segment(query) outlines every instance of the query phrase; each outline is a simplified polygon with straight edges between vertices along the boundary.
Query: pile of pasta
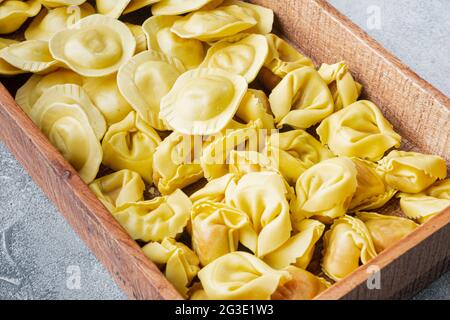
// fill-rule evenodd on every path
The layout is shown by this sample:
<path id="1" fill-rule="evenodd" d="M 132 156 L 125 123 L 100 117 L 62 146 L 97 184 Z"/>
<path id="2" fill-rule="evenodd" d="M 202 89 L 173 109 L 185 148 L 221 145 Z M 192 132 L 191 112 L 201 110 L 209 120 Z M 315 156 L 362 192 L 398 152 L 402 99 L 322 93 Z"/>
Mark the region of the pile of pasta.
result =
<path id="1" fill-rule="evenodd" d="M 10 76 L 25 73 L 34 73 L 17 92 L 16 101 L 69 162 L 120 224 L 142 247 L 144 254 L 161 268 L 167 278 L 184 297 L 194 299 L 310 299 L 343 278 L 450 205 L 450 187 L 445 159 L 437 156 L 399 150 L 401 137 L 374 103 L 359 99 L 363 87 L 355 80 L 344 62 L 316 67 L 311 60 L 272 32 L 274 15 L 271 10 L 238 0 L 99 0 L 95 2 L 54 0 L 6 1 L 0 2 L 0 61 L 0 74 Z M 381 214 L 386 204 L 399 197 L 402 216 Z M 128 14 L 137 10 L 148 18 L 140 25 L 125 22 Z M 255 150 L 248 145 L 255 140 L 264 143 L 264 149 Z M 200 154 L 192 148 L 199 137 L 202 148 Z"/>

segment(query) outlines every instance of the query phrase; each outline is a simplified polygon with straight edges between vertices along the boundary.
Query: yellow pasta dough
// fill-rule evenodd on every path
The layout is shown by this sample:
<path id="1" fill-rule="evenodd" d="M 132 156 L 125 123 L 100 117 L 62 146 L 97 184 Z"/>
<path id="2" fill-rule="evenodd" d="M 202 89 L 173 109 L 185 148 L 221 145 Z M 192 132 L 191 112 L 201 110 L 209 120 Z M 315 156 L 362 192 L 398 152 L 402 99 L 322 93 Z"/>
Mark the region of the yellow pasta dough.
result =
<path id="1" fill-rule="evenodd" d="M 79 104 L 70 104 L 62 102 L 55 102 L 51 104 L 45 104 L 32 110 L 31 116 L 35 123 L 48 138 L 53 145 L 59 150 L 64 157 L 78 172 L 85 183 L 89 183 L 93 181 L 97 175 L 101 163 L 102 155 L 102 151 L 101 146 L 90 124 L 90 120 L 84 109 Z"/>
<path id="2" fill-rule="evenodd" d="M 447 175 L 447 169 L 445 160 L 439 156 L 422 154 L 421 153 L 400 151 L 394 150 L 389 153 L 386 157 L 379 161 L 378 170 L 383 176 L 387 184 L 396 189 L 408 193 L 418 193 L 424 190 L 433 184 L 438 179 L 444 179 Z"/>
<path id="3" fill-rule="evenodd" d="M 327 222 L 333 219 L 343 216 L 346 212 L 357 187 L 357 171 L 354 164 L 349 158 L 344 157 L 340 157 L 323 161 L 313 166 L 300 175 L 295 187 L 296 193 L 296 198 L 291 203 L 291 208 L 293 221 L 300 221 L 306 218 L 315 217 Z"/>
<path id="4" fill-rule="evenodd" d="M 140 9 L 147 6 L 158 2 L 160 0 L 96 0 L 96 6 L 99 13 L 113 18 L 119 18 L 122 14 L 126 14 Z"/>
<path id="5" fill-rule="evenodd" d="M 237 110 L 236 115 L 239 119 L 246 123 L 261 121 L 262 129 L 273 130 L 275 129 L 274 118 L 271 112 L 270 105 L 268 99 L 266 95 L 263 90 L 248 89 L 248 90 L 240 104 Z"/>
<path id="6" fill-rule="evenodd" d="M 228 124 L 235 114 L 247 90 L 247 82 L 243 77 L 229 73 L 219 69 L 196 69 L 184 73 L 177 79 L 172 89 L 161 101 L 161 110 L 160 115 L 169 125 L 173 129 L 181 133 L 189 135 L 209 135 L 217 133 L 224 128 Z"/>
<path id="7" fill-rule="evenodd" d="M 49 8 L 52 8 L 66 6 L 79 6 L 86 2 L 86 0 L 39 0 L 43 5 Z"/>
<path id="8" fill-rule="evenodd" d="M 6 61 L 4 59 L 0 58 L 0 75 L 11 76 L 17 75 L 27 72 L 13 66 Z M 0 38 L 0 51 L 5 48 L 13 44 L 17 44 L 18 42 L 19 41 L 4 38 Z"/>
<path id="9" fill-rule="evenodd" d="M 86 78 L 83 84 L 83 88 L 91 100 L 104 116 L 108 126 L 112 125 L 123 120 L 133 109 L 131 107 L 121 94 L 117 85 L 116 74 L 99 78 Z"/>
<path id="10" fill-rule="evenodd" d="M 6 34 L 14 32 L 20 28 L 29 17 L 33 17 L 37 15 L 41 9 L 41 3 L 39 0 L 19 1 L 6 0 L 0 2 L 0 34 Z"/>
<path id="11" fill-rule="evenodd" d="M 153 155 L 161 140 L 157 132 L 146 123 L 132 110 L 122 121 L 111 126 L 106 133 L 102 143 L 103 153 L 104 151 L 103 164 L 115 170 L 128 169 L 139 173 L 144 180 L 148 183 L 152 184 L 153 166 Z"/>
<path id="12" fill-rule="evenodd" d="M 237 251 L 239 241 L 241 237 L 250 236 L 256 236 L 251 229 L 249 217 L 243 212 L 221 203 L 209 201 L 205 201 L 194 204 L 191 212 L 192 228 L 192 247 L 197 254 L 203 266 L 205 266 L 214 260 L 222 256 L 231 252 Z"/>
<path id="13" fill-rule="evenodd" d="M 321 76 L 329 86 L 333 96 L 336 111 L 348 106 L 356 102 L 362 90 L 362 85 L 355 81 L 349 70 L 347 65 L 343 61 L 332 65 L 324 64 L 323 63 L 318 72 Z"/>
<path id="14" fill-rule="evenodd" d="M 170 91 L 178 77 L 184 72 L 184 68 L 178 59 L 169 57 L 161 53 L 153 51 L 145 51 L 135 56 L 124 65 L 119 71 L 117 80 L 120 91 L 124 97 L 146 122 L 147 122 L 154 128 L 158 130 L 166 130 L 167 126 L 163 120 L 159 117 L 161 100 Z"/>
<path id="15" fill-rule="evenodd" d="M 179 59 L 187 69 L 192 69 L 198 67 L 205 57 L 206 53 L 204 45 L 201 41 L 194 39 L 185 39 L 178 36 L 170 30 L 174 23 L 183 17 L 177 16 L 153 16 L 146 20 L 143 25 L 143 29 L 147 36 L 148 48 L 155 51 L 161 52 L 169 56 Z"/>
<path id="16" fill-rule="evenodd" d="M 225 197 L 225 193 L 228 187 L 233 181 L 238 178 L 233 174 L 231 173 L 210 181 L 202 188 L 191 195 L 191 199 L 193 203 L 204 201 L 220 202 L 224 201 Z"/>
<path id="17" fill-rule="evenodd" d="M 387 216 L 372 212 L 358 212 L 357 217 L 364 222 L 371 235 L 376 251 L 379 253 L 392 245 L 416 229 L 419 226 L 414 222 L 405 218 L 394 216 Z"/>
<path id="18" fill-rule="evenodd" d="M 298 129 L 306 129 L 320 122 L 332 113 L 334 109 L 334 102 L 330 91 L 327 85 L 314 68 L 310 67 L 302 67 L 287 74 L 273 90 L 269 97 L 270 104 L 278 127 L 285 125 L 289 125 Z"/>
<path id="19" fill-rule="evenodd" d="M 256 257 L 248 253 L 242 252 L 234 252 L 221 257 L 215 260 L 202 269 L 198 274 L 207 297 L 211 299 L 219 299 L 236 300 L 240 299 L 253 300 L 268 300 L 278 287 L 282 285 L 291 279 L 290 274 L 286 271 L 280 271 L 273 269 Z"/>
<path id="20" fill-rule="evenodd" d="M 127 27 L 129 28 L 133 35 L 135 39 L 136 43 L 136 47 L 135 54 L 137 54 L 147 50 L 148 49 L 147 42 L 147 38 L 142 26 L 129 23 L 126 23 Z"/>
<path id="21" fill-rule="evenodd" d="M 176 21 L 170 30 L 182 38 L 192 39 L 197 39 L 203 41 L 216 41 L 231 36 L 235 35 L 256 25 L 258 21 L 256 20 L 255 13 L 250 9 L 233 5 L 220 7 L 214 10 L 204 11 L 200 11 L 189 14 L 181 19 Z"/>
<path id="22" fill-rule="evenodd" d="M 318 277 L 311 273 L 307 271 L 294 266 L 290 266 L 284 269 L 284 270 L 289 272 L 292 278 L 277 289 L 271 296 L 272 300 L 311 300 L 320 293 L 324 291 L 332 285 L 329 282 L 322 278 Z"/>
<path id="23" fill-rule="evenodd" d="M 24 33 L 25 38 L 28 40 L 38 40 L 49 41 L 54 34 L 61 30 L 71 26 L 71 24 L 76 23 L 78 19 L 94 14 L 96 10 L 88 3 L 83 4 L 75 10 L 70 10 L 66 7 L 60 7 L 49 10 L 42 10 L 39 15 L 35 17 Z"/>
<path id="24" fill-rule="evenodd" d="M 153 161 L 153 180 L 159 191 L 163 194 L 168 194 L 179 188 L 183 188 L 199 180 L 203 177 L 203 171 L 195 156 L 194 150 L 196 143 L 200 143 L 197 148 L 201 150 L 201 145 L 202 140 L 200 136 L 200 142 L 192 136 L 183 135 L 176 132 L 173 132 L 159 145 L 154 154 Z"/>
<path id="25" fill-rule="evenodd" d="M 118 207 L 130 202 L 138 202 L 144 200 L 143 194 L 145 189 L 145 184 L 139 174 L 133 171 L 125 169 L 111 174 L 95 180 L 89 186 L 92 191 L 111 213 Z"/>
<path id="26" fill-rule="evenodd" d="M 323 121 L 316 131 L 320 137 L 322 143 L 327 145 L 333 153 L 342 156 L 356 157 L 376 161 L 383 157 L 384 153 L 391 148 L 400 146 L 401 137 L 393 130 L 392 126 L 374 103 L 365 100 L 361 100 L 335 113 Z"/>
<path id="27" fill-rule="evenodd" d="M 200 269 L 199 266 L 199 260 L 195 253 L 190 248 L 183 244 L 178 242 L 171 238 L 165 238 L 161 243 L 155 242 L 145 245 L 142 249 L 145 255 L 156 264 L 161 265 L 165 265 L 165 269 L 164 273 L 166 277 L 183 296 L 187 297 L 188 287 Z"/>
<path id="28" fill-rule="evenodd" d="M 153 241 L 161 241 L 166 237 L 174 238 L 183 231 L 188 222 L 192 204 L 189 198 L 180 190 L 176 190 L 175 192 L 168 196 L 154 198 L 150 200 L 125 204 L 117 208 L 113 215 L 133 239 L 138 239 L 146 242 Z"/>
<path id="29" fill-rule="evenodd" d="M 256 242 L 252 236 L 247 239 L 242 239 L 241 243 L 261 258 L 282 246 L 290 237 L 292 229 L 290 218 L 289 207 L 287 199 L 288 190 L 283 179 L 279 174 L 270 172 L 260 172 L 256 173 L 250 173 L 244 176 L 238 181 L 231 181 L 227 188 L 225 195 L 225 203 L 246 213 L 249 217 L 254 230 L 258 236 Z"/>
<path id="30" fill-rule="evenodd" d="M 208 51 L 205 59 L 199 67 L 208 68 L 218 68 L 244 77 L 247 81 L 249 83 L 253 82 L 263 65 L 268 53 L 268 45 L 264 36 L 255 34 L 239 34 L 239 35 L 222 40 L 214 44 Z"/>
<path id="31" fill-rule="evenodd" d="M 211 9 L 221 4 L 224 0 L 192 0 L 188 1 L 180 0 L 162 0 L 156 4 L 152 6 L 152 14 L 155 16 L 165 15 L 163 16 L 172 15 L 179 15 L 202 9 Z"/>
<path id="32" fill-rule="evenodd" d="M 9 45 L 9 46 L 0 51 L 0 57 L 11 65 L 26 72 L 39 73 L 48 73 L 54 71 L 58 68 L 59 64 L 52 56 L 49 51 L 48 44 L 46 41 L 36 40 L 30 40 Z"/>
<path id="33" fill-rule="evenodd" d="M 271 32 L 273 27 L 274 19 L 274 14 L 272 10 L 268 8 L 243 1 L 235 0 L 225 0 L 222 5 L 225 6 L 236 5 L 253 11 L 255 17 L 258 23 L 253 27 L 245 31 L 249 33 L 267 34 Z"/>
<path id="34" fill-rule="evenodd" d="M 320 239 L 325 229 L 325 225 L 318 221 L 310 219 L 306 219 L 296 224 L 295 228 L 297 232 L 279 248 L 264 257 L 264 261 L 272 267 L 276 269 L 281 269 L 293 264 L 299 268 L 306 269 L 311 261 L 317 241 Z"/>
<path id="35" fill-rule="evenodd" d="M 74 71 L 84 76 L 91 77 L 97 77 L 106 76 L 117 72 L 120 67 L 134 55 L 136 47 L 136 41 L 130 29 L 122 22 L 113 18 L 98 14 L 94 14 L 82 19 L 72 26 L 57 33 L 50 39 L 50 50 L 55 59 L 62 62 Z"/>
<path id="36" fill-rule="evenodd" d="M 400 200 L 400 205 L 402 210 L 406 216 L 419 222 L 419 223 L 423 223 L 435 215 L 450 207 L 450 178 L 436 183 L 421 193 L 413 194 L 401 193 L 399 194 Z"/>
<path id="37" fill-rule="evenodd" d="M 369 231 L 363 222 L 356 218 L 349 216 L 344 216 L 334 222 L 330 230 L 325 233 L 323 241 L 324 251 L 323 250 L 322 270 L 326 275 L 336 281 L 341 280 L 353 271 L 358 268 L 360 263 L 365 264 L 377 255 Z"/>
<path id="38" fill-rule="evenodd" d="M 269 156 L 274 164 L 279 170 L 289 184 L 294 185 L 302 173 L 314 165 L 320 162 L 334 157 L 331 151 L 324 146 L 312 136 L 303 130 L 292 130 L 281 133 L 275 133 L 268 137 L 267 150 Z"/>

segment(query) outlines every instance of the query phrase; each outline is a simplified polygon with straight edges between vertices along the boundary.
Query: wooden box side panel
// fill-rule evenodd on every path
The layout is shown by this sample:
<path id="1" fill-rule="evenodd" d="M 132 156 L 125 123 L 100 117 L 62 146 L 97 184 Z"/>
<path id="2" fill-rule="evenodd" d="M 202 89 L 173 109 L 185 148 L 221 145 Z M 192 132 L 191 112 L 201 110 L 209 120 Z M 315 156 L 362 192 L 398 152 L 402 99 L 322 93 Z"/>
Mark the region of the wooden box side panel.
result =
<path id="1" fill-rule="evenodd" d="M 272 8 L 276 14 L 277 26 L 281 33 L 304 53 L 309 56 L 319 65 L 323 63 L 334 63 L 340 61 L 346 61 L 356 79 L 364 85 L 364 96 L 377 104 L 399 133 L 423 152 L 440 155 L 450 162 L 450 99 L 426 82 L 404 65 L 358 27 L 341 14 L 324 0 L 286 0 L 282 1 L 264 0 L 251 0 L 250 2 Z"/>
<path id="2" fill-rule="evenodd" d="M 14 101 L 4 86 L 0 84 L 0 121 L 2 127 L 0 131 L 0 138 L 7 146 L 29 173 L 33 179 L 44 191 L 87 245 L 108 270 L 128 296 L 133 299 L 178 299 L 182 298 L 154 264 L 145 257 L 138 245 L 134 242 L 89 189 L 75 171 L 52 145 Z"/>

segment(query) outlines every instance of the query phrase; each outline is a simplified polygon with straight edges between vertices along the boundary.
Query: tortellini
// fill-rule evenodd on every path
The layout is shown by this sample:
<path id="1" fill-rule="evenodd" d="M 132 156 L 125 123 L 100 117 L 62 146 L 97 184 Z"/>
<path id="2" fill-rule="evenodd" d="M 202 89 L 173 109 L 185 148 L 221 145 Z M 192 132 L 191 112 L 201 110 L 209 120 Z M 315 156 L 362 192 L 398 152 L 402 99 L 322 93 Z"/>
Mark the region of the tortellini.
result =
<path id="1" fill-rule="evenodd" d="M 318 72 L 321 76 L 329 86 L 334 98 L 335 109 L 336 111 L 348 106 L 356 102 L 362 90 L 362 85 L 355 81 L 348 69 L 348 66 L 344 62 L 340 62 L 332 65 L 324 64 L 323 63 Z"/>
<path id="2" fill-rule="evenodd" d="M 28 40 L 38 40 L 49 41 L 53 35 L 57 33 L 58 31 L 66 28 L 77 22 L 77 19 L 80 19 L 95 13 L 95 9 L 87 2 L 76 9 L 71 10 L 66 7 L 60 7 L 50 10 L 42 10 L 40 14 L 35 18 L 24 33 L 25 38 Z"/>
<path id="3" fill-rule="evenodd" d="M 188 1 L 180 0 L 162 0 L 156 4 L 152 6 L 152 13 L 154 16 L 165 15 L 163 16 L 172 15 L 178 15 L 183 14 L 202 9 L 211 9 L 221 4 L 224 0 L 192 0 Z"/>
<path id="4" fill-rule="evenodd" d="M 190 198 L 180 190 L 177 190 L 169 196 L 159 197 L 145 201 L 127 203 L 119 207 L 113 212 L 113 216 L 124 228 L 130 235 L 135 240 L 139 239 L 145 242 L 153 241 L 155 242 L 164 240 L 166 238 L 174 238 L 183 231 L 188 222 L 192 205 Z"/>
<path id="5" fill-rule="evenodd" d="M 290 266 L 284 269 L 284 270 L 289 272 L 292 278 L 288 281 L 279 287 L 271 296 L 271 300 L 311 300 L 320 293 L 324 291 L 332 285 L 323 278 L 317 276 L 303 269 L 294 266 Z"/>
<path id="6" fill-rule="evenodd" d="M 21 74 L 27 72 L 13 66 L 6 61 L 4 59 L 0 58 L 0 75 L 10 76 L 17 75 Z M 18 42 L 19 41 L 9 39 L 1 38 L 0 39 L 0 50 L 4 49 L 13 44 L 17 44 Z"/>
<path id="7" fill-rule="evenodd" d="M 272 130 L 276 129 L 275 128 L 274 118 L 271 112 L 270 105 L 267 97 L 264 91 L 252 89 L 248 89 L 236 112 L 236 117 L 240 120 L 248 124 L 252 122 L 254 123 L 260 120 L 262 129 Z"/>
<path id="8" fill-rule="evenodd" d="M 110 212 L 114 212 L 116 208 L 121 206 L 127 203 L 143 201 L 144 199 L 143 193 L 144 194 L 145 185 L 139 174 L 133 171 L 124 169 L 98 179 L 97 179 L 89 185 L 90 188 L 97 197 L 105 206 Z"/>
<path id="9" fill-rule="evenodd" d="M 120 67 L 134 55 L 136 47 L 136 41 L 130 29 L 123 23 L 113 18 L 98 14 L 94 14 L 82 19 L 72 26 L 57 33 L 51 38 L 49 43 L 51 53 L 56 60 L 60 61 L 76 72 L 87 77 L 97 77 L 106 76 L 117 72 Z"/>
<path id="10" fill-rule="evenodd" d="M 283 179 L 279 174 L 271 172 L 258 172 L 256 173 L 249 173 L 244 176 L 238 181 L 231 181 L 227 188 L 225 195 L 225 203 L 246 213 L 249 217 L 254 230 L 258 234 L 257 239 L 250 237 L 241 241 L 245 246 L 261 258 L 281 247 L 291 236 L 292 227 L 290 219 L 289 204 L 287 200 L 288 191 Z"/>
<path id="11" fill-rule="evenodd" d="M 369 101 L 361 100 L 335 113 L 324 120 L 317 129 L 318 134 L 322 143 L 327 145 L 334 154 L 342 156 L 357 157 L 369 160 L 376 161 L 382 158 L 385 152 L 391 148 L 400 146 L 401 138 L 393 129 L 391 124 L 384 117 L 381 112 L 375 104 Z"/>
<path id="12" fill-rule="evenodd" d="M 268 53 L 268 45 L 264 36 L 256 34 L 240 34 L 240 35 L 228 38 L 215 43 L 208 51 L 207 55 L 200 67 L 207 68 L 216 68 L 224 70 L 234 74 L 242 75 L 250 84 L 255 79 L 263 65 Z"/>
<path id="13" fill-rule="evenodd" d="M 323 272 L 333 280 L 338 281 L 342 279 L 359 267 L 360 262 L 364 265 L 376 256 L 376 252 L 371 237 L 370 232 L 362 221 L 356 218 L 349 216 L 345 216 L 336 220 L 329 231 L 325 233 L 323 241 L 324 250 L 323 254 L 322 267 Z"/>
<path id="14" fill-rule="evenodd" d="M 422 154 L 414 152 L 407 152 L 394 150 L 387 155 L 386 157 L 379 161 L 379 170 L 387 184 L 400 191 L 408 193 L 418 193 L 424 190 L 433 184 L 438 179 L 444 179 L 447 175 L 447 169 L 445 160 L 439 156 Z"/>
<path id="15" fill-rule="evenodd" d="M 38 0 L 18 1 L 6 0 L 0 2 L 0 34 L 6 34 L 14 32 L 18 30 L 24 23 L 29 17 L 33 17 L 37 15 L 41 9 L 41 2 Z"/>
<path id="16" fill-rule="evenodd" d="M 312 67 L 302 67 L 287 74 L 273 90 L 269 97 L 270 104 L 278 127 L 280 128 L 284 125 L 289 125 L 297 129 L 306 129 L 318 123 L 331 114 L 334 110 L 334 102 L 330 91 L 327 85 L 316 70 Z"/>
<path id="17" fill-rule="evenodd" d="M 194 204 L 191 212 L 192 230 L 192 247 L 197 254 L 203 266 L 205 266 L 216 259 L 231 252 L 237 251 L 239 241 L 242 237 L 249 236 L 253 236 L 249 218 L 244 212 L 233 208 L 222 203 L 209 201 L 205 201 Z"/>
<path id="18" fill-rule="evenodd" d="M 199 260 L 195 253 L 188 247 L 182 243 L 177 242 L 172 238 L 165 238 L 161 243 L 155 242 L 150 243 L 144 246 L 142 249 L 145 255 L 156 264 L 161 265 L 165 265 L 164 273 L 166 277 L 183 296 L 187 297 L 188 287 L 200 269 L 199 266 Z"/>
<path id="19" fill-rule="evenodd" d="M 318 218 L 328 223 L 330 220 L 344 216 L 350 204 L 352 198 L 357 188 L 357 171 L 353 162 L 349 158 L 343 157 L 339 157 L 323 161 L 313 166 L 300 175 L 295 187 L 296 197 L 291 203 L 292 219 L 297 222 L 307 218 L 313 217 Z"/>
<path id="20" fill-rule="evenodd" d="M 223 256 L 215 260 L 199 271 L 198 276 L 201 281 L 203 287 L 206 295 L 209 299 L 219 299 L 236 300 L 240 299 L 253 300 L 268 300 L 277 289 L 291 279 L 289 272 L 280 270 L 275 270 L 256 257 L 246 252 L 234 252 Z"/>
<path id="21" fill-rule="evenodd" d="M 450 207 L 450 178 L 436 183 L 423 192 L 415 194 L 401 193 L 399 194 L 400 200 L 400 206 L 404 214 L 408 217 L 422 223 L 426 222 L 428 219 Z"/>
<path id="22" fill-rule="evenodd" d="M 170 30 L 174 22 L 182 18 L 178 16 L 153 16 L 146 20 L 143 25 L 144 32 L 147 36 L 148 48 L 155 51 L 161 52 L 169 56 L 179 59 L 187 69 L 192 69 L 197 67 L 201 64 L 205 57 L 206 53 L 205 45 L 200 41 L 196 39 L 185 39 L 178 36 Z"/>
<path id="23" fill-rule="evenodd" d="M 302 173 L 319 162 L 335 157 L 331 152 L 312 136 L 303 130 L 293 130 L 280 133 L 275 133 L 268 137 L 267 151 L 272 161 L 289 184 L 294 185 Z"/>
<path id="24" fill-rule="evenodd" d="M 236 180 L 236 176 L 231 173 L 210 181 L 202 188 L 196 192 L 191 195 L 191 199 L 193 203 L 205 201 L 219 202 L 223 202 L 225 198 L 225 193 L 229 185 Z"/>
<path id="25" fill-rule="evenodd" d="M 115 170 L 128 169 L 139 173 L 146 182 L 152 183 L 153 167 L 153 155 L 161 140 L 157 132 L 146 123 L 133 111 L 121 121 L 111 126 L 106 133 L 102 142 L 102 146 L 104 154 L 103 160 L 103 164 Z"/>
<path id="26" fill-rule="evenodd" d="M 176 189 L 185 187 L 199 180 L 203 177 L 203 171 L 194 152 L 194 148 L 196 147 L 196 143 L 200 143 L 199 150 L 201 147 L 201 136 L 199 141 L 194 137 L 180 134 L 174 131 L 159 145 L 154 154 L 153 159 L 153 180 L 159 191 L 163 194 L 169 194 Z"/>
<path id="27" fill-rule="evenodd" d="M 30 40 L 9 45 L 9 46 L 0 51 L 0 57 L 11 65 L 23 71 L 37 73 L 48 73 L 56 70 L 59 65 L 50 52 L 46 41 L 36 40 Z"/>
<path id="28" fill-rule="evenodd" d="M 161 53 L 153 51 L 145 51 L 135 56 L 124 65 L 119 71 L 117 80 L 120 91 L 124 97 L 139 114 L 142 118 L 154 128 L 158 130 L 167 130 L 167 125 L 160 117 L 160 106 L 162 98 L 168 94 L 178 77 L 184 72 L 184 68 L 178 59 L 169 57 Z"/>
<path id="29" fill-rule="evenodd" d="M 247 90 L 248 86 L 246 81 L 243 77 L 218 69 L 211 69 L 203 68 L 186 72 L 177 79 L 172 89 L 161 101 L 161 110 L 160 115 L 168 124 L 174 130 L 187 135 L 211 135 L 219 132 L 228 124 L 235 114 Z"/>
<path id="30" fill-rule="evenodd" d="M 372 212 L 358 212 L 357 217 L 364 222 L 371 235 L 375 249 L 379 253 L 392 245 L 396 242 L 415 230 L 418 226 L 416 223 L 408 219 L 400 217 L 383 215 Z"/>
<path id="31" fill-rule="evenodd" d="M 246 30 L 246 32 L 253 33 L 263 34 L 267 34 L 271 32 L 273 27 L 274 21 L 274 12 L 270 9 L 244 1 L 234 0 L 225 0 L 222 5 L 225 6 L 236 5 L 246 9 L 252 10 L 255 18 L 256 18 L 257 22 L 255 26 L 251 28 Z"/>
<path id="32" fill-rule="evenodd" d="M 119 18 L 122 14 L 126 14 L 135 11 L 152 4 L 159 2 L 159 0 L 96 0 L 96 5 L 98 12 L 104 15 L 109 16 L 113 18 Z"/>

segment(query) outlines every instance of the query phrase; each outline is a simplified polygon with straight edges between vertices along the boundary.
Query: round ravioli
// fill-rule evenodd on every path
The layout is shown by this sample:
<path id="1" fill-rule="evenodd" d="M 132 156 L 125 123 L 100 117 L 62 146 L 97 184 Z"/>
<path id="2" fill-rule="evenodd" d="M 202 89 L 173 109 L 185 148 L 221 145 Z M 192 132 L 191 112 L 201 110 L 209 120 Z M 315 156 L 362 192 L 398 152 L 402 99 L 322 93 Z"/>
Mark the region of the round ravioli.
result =
<path id="1" fill-rule="evenodd" d="M 101 163 L 102 155 L 102 150 L 99 142 L 90 125 L 90 120 L 81 106 L 76 104 L 68 104 L 60 102 L 56 102 L 51 104 L 46 104 L 39 108 L 33 108 L 32 117 L 37 125 L 50 141 L 61 153 L 64 157 L 74 168 L 78 172 L 85 183 L 89 183 L 93 181 L 97 175 Z"/>
<path id="2" fill-rule="evenodd" d="M 211 9 L 221 4 L 224 0 L 192 0 L 188 1 L 182 0 L 161 0 L 156 4 L 152 6 L 152 13 L 154 16 L 167 15 L 179 15 L 187 13 L 201 9 Z"/>
<path id="3" fill-rule="evenodd" d="M 53 35 L 59 31 L 69 27 L 80 19 L 95 13 L 95 9 L 87 2 L 76 9 L 71 10 L 66 7 L 60 7 L 49 10 L 42 10 L 40 14 L 36 17 L 33 20 L 24 33 L 26 40 L 38 40 L 49 41 Z"/>
<path id="4" fill-rule="evenodd" d="M 243 77 L 229 73 L 219 69 L 197 69 L 187 72 L 180 76 L 175 83 L 172 89 L 161 101 L 161 118 L 165 120 L 173 129 L 183 134 L 200 135 L 209 135 L 217 133 L 226 127 L 235 114 L 247 90 L 248 86 L 246 81 Z"/>
<path id="5" fill-rule="evenodd" d="M 49 50 L 48 42 L 39 40 L 30 40 L 9 45 L 9 46 L 0 51 L 0 57 L 11 65 L 26 72 L 39 73 L 48 73 L 56 70 L 59 66 L 58 62 L 54 59 Z"/>
<path id="6" fill-rule="evenodd" d="M 176 80 L 184 71 L 184 67 L 177 59 L 169 57 L 161 53 L 153 51 L 146 51 L 137 55 L 130 60 L 119 70 L 118 77 L 118 86 L 123 96 L 145 121 L 158 130 L 167 130 L 167 127 L 163 120 L 159 118 L 161 100 L 172 88 Z"/>
<path id="7" fill-rule="evenodd" d="M 7 1 L 0 1 L 0 34 L 6 34 L 14 32 L 18 30 L 29 17 L 33 17 L 37 15 L 41 9 L 41 3 L 39 0 L 19 1 L 5 0 Z"/>
<path id="8" fill-rule="evenodd" d="M 270 104 L 278 127 L 280 128 L 284 125 L 289 125 L 298 129 L 306 129 L 318 123 L 334 112 L 334 102 L 330 91 L 327 85 L 316 70 L 312 67 L 302 67 L 287 74 L 273 90 L 269 97 Z"/>
<path id="9" fill-rule="evenodd" d="M 84 79 L 77 74 L 69 70 L 61 69 L 43 76 L 39 75 L 35 75 L 31 76 L 29 80 L 20 88 L 18 90 L 16 94 L 15 100 L 27 114 L 31 111 L 32 107 L 45 91 L 57 85 L 72 84 L 82 87 Z"/>
<path id="10" fill-rule="evenodd" d="M 210 48 L 204 61 L 200 67 L 207 68 L 218 68 L 244 77 L 250 84 L 256 77 L 263 65 L 268 53 L 268 46 L 265 37 L 261 35 L 251 34 L 242 34 L 237 36 L 219 41 Z"/>
<path id="11" fill-rule="evenodd" d="M 25 73 L 25 71 L 15 67 L 10 64 L 6 61 L 4 59 L 0 58 L 0 75 L 11 76 L 18 75 L 24 73 Z M 19 41 L 4 38 L 0 38 L 0 50 L 4 49 L 13 44 L 17 44 Z"/>
<path id="12" fill-rule="evenodd" d="M 192 38 L 204 41 L 216 41 L 226 37 L 231 36 L 250 28 L 256 25 L 257 23 L 254 12 L 249 9 L 240 7 L 236 5 L 230 6 L 218 7 L 218 9 L 205 11 L 200 11 L 189 14 L 181 19 L 176 21 L 171 29 L 174 33 L 183 38 Z"/>
<path id="13" fill-rule="evenodd" d="M 55 34 L 50 41 L 50 50 L 53 56 L 58 60 L 64 63 L 74 71 L 84 76 L 91 77 L 97 77 L 109 75 L 117 72 L 120 67 L 134 55 L 136 47 L 136 41 L 130 29 L 123 23 L 113 18 L 97 14 L 82 19 L 71 27 Z"/>
<path id="14" fill-rule="evenodd" d="M 143 25 L 144 32 L 146 33 L 148 42 L 148 49 L 161 52 L 169 56 L 174 57 L 179 59 L 187 69 L 192 69 L 198 67 L 205 57 L 206 51 L 202 42 L 196 39 L 185 39 L 178 36 L 170 30 L 174 23 L 183 17 L 177 16 L 153 16 L 146 20 Z"/>

